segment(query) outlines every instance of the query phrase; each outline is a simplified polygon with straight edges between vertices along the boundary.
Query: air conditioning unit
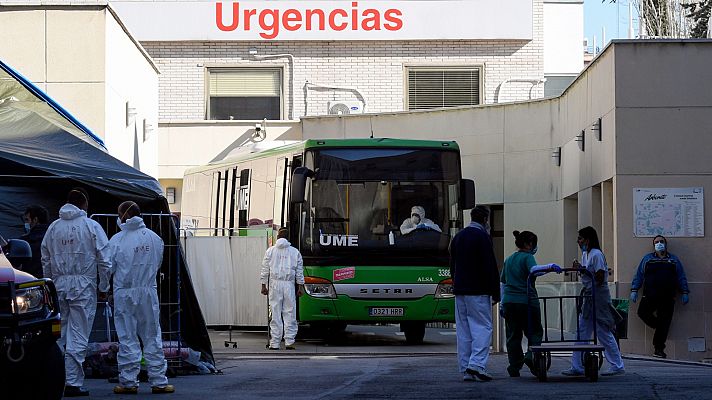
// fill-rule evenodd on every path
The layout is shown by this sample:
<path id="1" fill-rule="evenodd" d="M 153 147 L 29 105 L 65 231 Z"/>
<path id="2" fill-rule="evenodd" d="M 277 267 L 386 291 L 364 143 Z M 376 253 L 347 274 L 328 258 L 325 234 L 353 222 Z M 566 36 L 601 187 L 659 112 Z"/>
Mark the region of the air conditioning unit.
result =
<path id="1" fill-rule="evenodd" d="M 328 115 L 336 115 L 359 114 L 364 112 L 363 103 L 359 101 L 328 101 Z"/>

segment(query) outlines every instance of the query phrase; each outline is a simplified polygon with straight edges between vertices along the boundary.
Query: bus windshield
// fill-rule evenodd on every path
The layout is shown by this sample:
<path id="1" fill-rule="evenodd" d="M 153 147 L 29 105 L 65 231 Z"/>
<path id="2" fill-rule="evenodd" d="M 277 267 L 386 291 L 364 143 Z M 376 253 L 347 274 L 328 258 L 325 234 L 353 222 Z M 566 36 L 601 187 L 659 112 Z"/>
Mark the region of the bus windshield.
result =
<path id="1" fill-rule="evenodd" d="M 426 149 L 370 149 L 327 149 L 307 153 L 306 164 L 316 173 L 307 192 L 307 199 L 300 212 L 300 246 L 303 255 L 318 264 L 320 259 L 326 263 L 345 263 L 351 265 L 399 265 L 428 265 L 445 261 L 450 238 L 461 226 L 461 214 L 458 207 L 460 174 L 459 155 L 457 151 Z"/>

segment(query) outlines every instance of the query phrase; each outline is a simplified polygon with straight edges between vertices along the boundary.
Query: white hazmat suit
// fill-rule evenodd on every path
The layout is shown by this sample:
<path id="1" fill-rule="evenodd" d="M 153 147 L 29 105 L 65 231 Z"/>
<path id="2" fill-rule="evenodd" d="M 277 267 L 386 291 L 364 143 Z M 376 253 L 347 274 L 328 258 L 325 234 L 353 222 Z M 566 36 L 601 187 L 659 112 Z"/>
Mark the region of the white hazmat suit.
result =
<path id="1" fill-rule="evenodd" d="M 98 290 L 106 293 L 109 289 L 110 263 L 108 241 L 106 234 L 98 223 L 88 218 L 86 212 L 71 204 L 66 204 L 60 208 L 59 218 L 50 225 L 41 245 L 41 257 L 44 277 L 53 280 L 57 290 L 61 315 L 61 337 L 58 342 L 61 349 L 66 346 L 65 353 L 66 385 L 78 387 L 83 386 L 84 376 L 82 367 L 86 354 L 88 341 L 95 315 L 97 299 L 97 273 L 99 278 Z"/>
<path id="2" fill-rule="evenodd" d="M 159 315 L 159 302 L 157 291 L 156 277 L 162 263 L 164 244 L 159 236 L 146 227 L 141 217 L 135 216 L 120 224 L 120 231 L 110 239 L 111 257 L 113 266 L 114 304 L 114 319 L 119 341 L 119 351 L 117 357 L 119 372 L 119 384 L 124 387 L 137 387 L 142 353 L 139 337 L 143 344 L 143 353 L 151 387 L 165 387 L 168 381 L 165 375 L 166 363 L 163 351 Z"/>
<path id="3" fill-rule="evenodd" d="M 303 259 L 301 255 L 297 249 L 291 246 L 290 242 L 284 238 L 279 238 L 274 246 L 267 249 L 263 260 L 260 277 L 261 283 L 268 286 L 268 298 L 272 313 L 272 318 L 270 322 L 270 347 L 278 348 L 283 335 L 286 347 L 294 344 L 298 328 L 296 317 L 296 301 L 295 284 L 304 285 Z M 282 328 L 284 324 L 284 333 Z"/>
<path id="4" fill-rule="evenodd" d="M 425 217 L 425 211 L 423 207 L 419 206 L 413 206 L 411 210 L 411 217 L 405 219 L 402 224 L 400 228 L 402 234 L 404 235 L 409 233 L 419 228 L 426 228 L 441 232 L 441 228 L 435 223 L 431 220 Z"/>

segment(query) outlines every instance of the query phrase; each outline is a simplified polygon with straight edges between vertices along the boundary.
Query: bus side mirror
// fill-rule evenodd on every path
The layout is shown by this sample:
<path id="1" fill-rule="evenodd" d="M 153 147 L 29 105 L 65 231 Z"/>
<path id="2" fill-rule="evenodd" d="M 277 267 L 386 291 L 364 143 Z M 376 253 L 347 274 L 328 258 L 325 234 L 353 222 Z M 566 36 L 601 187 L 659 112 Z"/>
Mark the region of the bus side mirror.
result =
<path id="1" fill-rule="evenodd" d="M 294 171 L 292 176 L 291 185 L 290 192 L 291 190 L 290 198 L 290 202 L 293 204 L 301 203 L 305 202 L 306 179 L 314 176 L 314 172 L 308 168 L 304 167 L 297 167 Z"/>
<path id="2" fill-rule="evenodd" d="M 469 179 L 461 179 L 460 184 L 460 192 L 461 200 L 460 198 L 461 209 L 465 210 L 474 208 L 476 204 L 475 201 L 475 185 L 473 180 Z"/>

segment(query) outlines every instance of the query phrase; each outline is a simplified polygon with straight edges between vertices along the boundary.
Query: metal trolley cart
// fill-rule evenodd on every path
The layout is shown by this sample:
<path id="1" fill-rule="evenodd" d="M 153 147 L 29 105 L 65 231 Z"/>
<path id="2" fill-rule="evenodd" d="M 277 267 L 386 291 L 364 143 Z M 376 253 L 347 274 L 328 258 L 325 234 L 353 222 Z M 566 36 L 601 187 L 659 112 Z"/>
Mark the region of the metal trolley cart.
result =
<path id="1" fill-rule="evenodd" d="M 551 364 L 551 353 L 561 351 L 581 351 L 582 353 L 585 376 L 592 382 L 598 381 L 599 368 L 602 363 L 604 347 L 597 342 L 595 296 L 593 291 L 591 295 L 581 295 L 533 297 L 542 304 L 543 336 L 541 345 L 529 346 L 529 350 L 532 352 L 534 364 L 538 370 L 538 379 L 542 382 L 547 381 L 547 372 Z M 592 305 L 593 339 L 580 338 L 580 330 L 578 314 L 576 318 L 576 339 L 568 339 L 564 337 L 564 326 L 563 309 L 564 299 L 574 299 L 578 309 L 585 298 L 590 298 Z M 558 339 L 549 337 L 547 311 L 549 302 L 558 303 L 560 335 Z M 574 272 L 588 275 L 593 282 L 594 277 L 592 273 L 586 269 L 570 268 L 563 268 L 562 272 Z M 543 275 L 550 272 L 541 271 L 530 274 L 527 281 L 527 298 L 531 298 L 530 292 L 532 277 Z M 528 330 L 531 338 L 532 326 L 532 318 L 531 311 L 528 311 Z"/>

